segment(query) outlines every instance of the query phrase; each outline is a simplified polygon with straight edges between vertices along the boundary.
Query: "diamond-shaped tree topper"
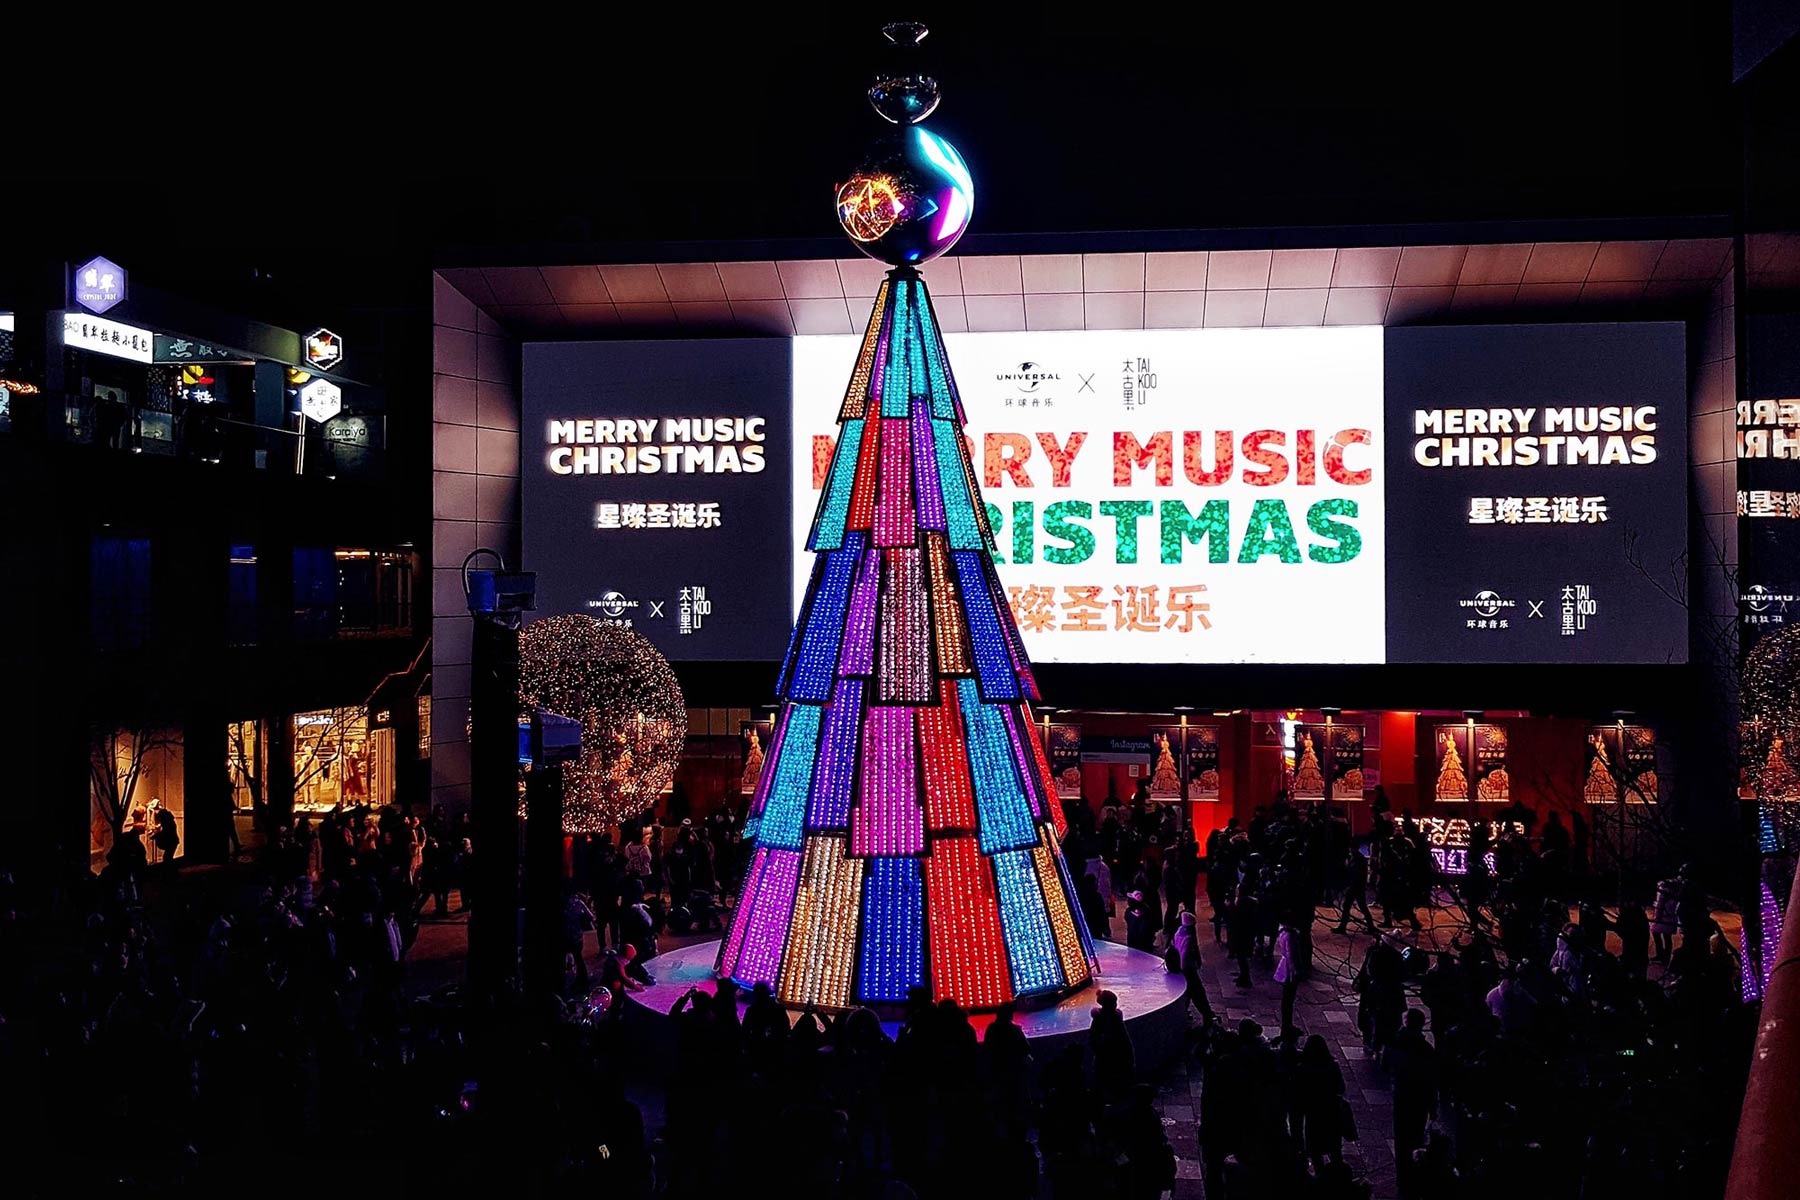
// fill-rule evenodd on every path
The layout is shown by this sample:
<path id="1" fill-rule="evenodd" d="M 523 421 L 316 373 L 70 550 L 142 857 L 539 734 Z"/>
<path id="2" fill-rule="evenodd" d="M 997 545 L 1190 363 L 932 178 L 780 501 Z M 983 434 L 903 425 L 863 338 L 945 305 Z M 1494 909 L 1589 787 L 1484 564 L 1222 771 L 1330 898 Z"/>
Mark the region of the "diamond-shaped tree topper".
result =
<path id="1" fill-rule="evenodd" d="M 95 314 L 103 314 L 127 298 L 127 272 L 106 257 L 96 257 L 77 269 L 74 282 L 74 296 L 77 303 Z"/>
<path id="2" fill-rule="evenodd" d="M 322 423 L 338 415 L 342 406 L 342 392 L 339 386 L 326 380 L 316 379 L 306 385 L 300 392 L 301 412 L 307 419 Z"/>

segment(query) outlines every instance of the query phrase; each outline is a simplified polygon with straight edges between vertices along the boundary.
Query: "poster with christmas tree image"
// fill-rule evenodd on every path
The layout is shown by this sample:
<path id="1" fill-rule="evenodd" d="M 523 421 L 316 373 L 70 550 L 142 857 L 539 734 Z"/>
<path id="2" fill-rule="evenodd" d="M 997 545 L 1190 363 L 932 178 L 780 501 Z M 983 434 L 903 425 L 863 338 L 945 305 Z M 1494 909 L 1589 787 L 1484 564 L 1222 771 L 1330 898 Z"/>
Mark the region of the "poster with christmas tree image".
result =
<path id="1" fill-rule="evenodd" d="M 1152 747 L 1150 774 L 1150 792 L 1152 797 L 1159 800 L 1178 800 L 1181 795 L 1181 771 L 1182 731 L 1180 726 L 1153 726 L 1150 731 Z"/>
<path id="2" fill-rule="evenodd" d="M 1470 785 L 1465 764 L 1471 759 L 1471 728 L 1466 725 L 1441 725 L 1436 727 L 1435 736 L 1437 767 L 1433 792 L 1435 800 L 1445 803 L 1468 802 L 1470 798 Z"/>
<path id="3" fill-rule="evenodd" d="M 773 723 L 769 721 L 756 722 L 744 722 L 740 723 L 741 757 L 741 768 L 739 780 L 740 793 L 745 796 L 753 795 L 761 779 L 765 757 L 773 729 Z"/>
<path id="4" fill-rule="evenodd" d="M 1296 731 L 1295 765 L 1289 788 L 1290 798 L 1296 800 L 1321 800 L 1325 798 L 1325 781 L 1319 750 L 1323 743 L 1322 736 L 1315 742 L 1315 734 L 1323 734 L 1323 727 L 1301 726 Z"/>

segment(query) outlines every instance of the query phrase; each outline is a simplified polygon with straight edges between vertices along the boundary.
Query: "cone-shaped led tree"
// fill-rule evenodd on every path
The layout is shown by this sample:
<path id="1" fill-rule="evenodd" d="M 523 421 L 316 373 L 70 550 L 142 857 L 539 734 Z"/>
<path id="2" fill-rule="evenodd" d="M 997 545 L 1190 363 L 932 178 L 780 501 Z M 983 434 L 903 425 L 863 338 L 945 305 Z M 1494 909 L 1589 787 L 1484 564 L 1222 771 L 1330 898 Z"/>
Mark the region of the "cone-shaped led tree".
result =
<path id="1" fill-rule="evenodd" d="M 898 265 L 879 290 L 840 414 L 840 432 L 807 548 L 818 556 L 778 684 L 783 704 L 746 826 L 754 851 L 717 969 L 742 985 L 769 982 L 782 1002 L 836 1007 L 901 1003 L 917 985 L 976 1009 L 1078 988 L 1093 975 L 1093 948 L 1058 841 L 1067 827 L 1029 706 L 1037 687 L 991 557 L 992 537 L 963 434 L 965 419 L 925 285 L 911 265 L 949 249 L 973 203 L 966 168 L 947 142 L 898 119 L 902 126 L 839 194 L 840 220 L 865 252 Z M 870 89 L 878 111 L 926 115 L 935 103 L 935 82 L 895 76 Z"/>

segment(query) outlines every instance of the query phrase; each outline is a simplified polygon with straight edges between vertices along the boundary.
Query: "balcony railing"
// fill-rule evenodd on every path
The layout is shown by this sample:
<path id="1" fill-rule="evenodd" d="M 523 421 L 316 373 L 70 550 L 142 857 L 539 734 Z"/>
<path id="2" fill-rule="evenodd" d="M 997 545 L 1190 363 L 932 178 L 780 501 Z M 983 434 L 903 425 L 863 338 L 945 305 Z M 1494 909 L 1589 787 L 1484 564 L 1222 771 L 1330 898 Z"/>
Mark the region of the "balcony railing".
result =
<path id="1" fill-rule="evenodd" d="M 0 414 L 0 432 L 23 438 L 41 435 L 53 441 L 92 446 L 102 451 L 161 458 L 175 458 L 236 469 L 250 469 L 318 477 L 372 479 L 386 474 L 385 417 L 375 413 L 335 427 L 307 423 L 305 432 L 244 421 L 204 407 L 192 407 L 181 413 L 151 410 L 94 397 L 13 394 L 7 413 Z"/>

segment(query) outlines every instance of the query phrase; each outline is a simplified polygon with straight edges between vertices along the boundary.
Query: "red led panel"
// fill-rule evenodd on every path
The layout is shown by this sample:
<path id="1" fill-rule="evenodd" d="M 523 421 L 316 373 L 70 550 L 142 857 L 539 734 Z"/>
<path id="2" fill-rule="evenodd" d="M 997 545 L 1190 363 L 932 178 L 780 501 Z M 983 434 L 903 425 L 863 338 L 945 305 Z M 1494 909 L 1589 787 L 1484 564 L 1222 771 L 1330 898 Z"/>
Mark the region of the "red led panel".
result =
<path id="1" fill-rule="evenodd" d="M 846 526 L 850 530 L 869 531 L 872 526 L 876 499 L 879 458 L 881 420 L 873 418 L 865 419 L 860 454 L 854 479 Z"/>
<path id="2" fill-rule="evenodd" d="M 883 452 L 875 517 L 875 545 L 883 547 L 911 547 L 916 543 L 917 531 L 911 470 L 910 422 L 905 419 L 884 419 L 880 422 L 882 429 Z"/>
<path id="3" fill-rule="evenodd" d="M 933 1000 L 952 998 L 965 1007 L 991 1008 L 1012 999 L 1011 977 L 1003 937 L 997 892 L 991 865 L 972 836 L 935 839 L 925 863 L 926 888 L 931 954 Z"/>
<path id="4" fill-rule="evenodd" d="M 922 749 L 927 825 L 934 835 L 949 829 L 973 830 L 976 826 L 972 789 L 968 771 L 968 756 L 958 703 L 956 683 L 946 680 L 940 686 L 941 701 L 938 705 L 918 708 L 917 713 L 919 736 Z"/>

